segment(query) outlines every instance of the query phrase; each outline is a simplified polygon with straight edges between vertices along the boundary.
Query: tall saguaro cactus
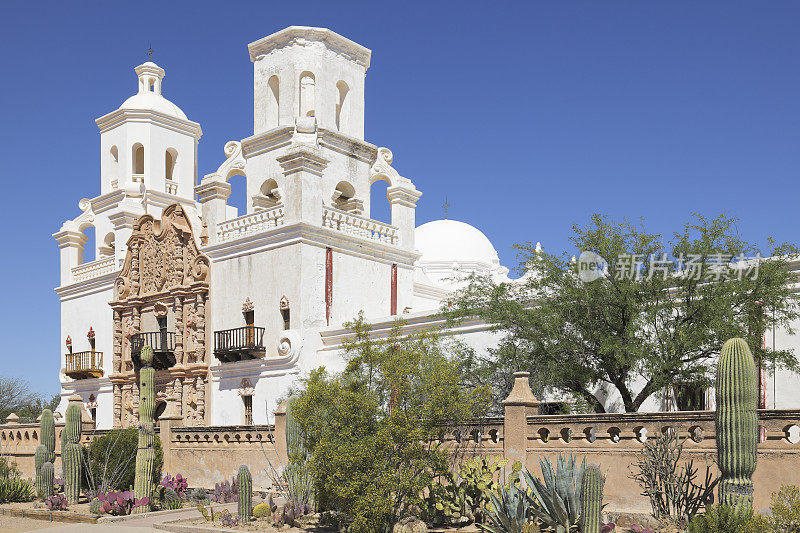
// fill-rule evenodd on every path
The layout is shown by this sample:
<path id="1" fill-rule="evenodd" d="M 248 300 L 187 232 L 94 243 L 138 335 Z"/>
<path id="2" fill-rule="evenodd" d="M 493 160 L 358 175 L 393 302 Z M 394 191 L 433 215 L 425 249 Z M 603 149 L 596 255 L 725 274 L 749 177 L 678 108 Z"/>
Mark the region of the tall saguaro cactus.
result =
<path id="1" fill-rule="evenodd" d="M 720 502 L 748 512 L 752 509 L 753 497 L 752 475 L 755 471 L 758 439 L 757 396 L 757 379 L 754 361 L 746 341 L 740 338 L 734 338 L 725 342 L 718 363 L 716 382 L 716 439 L 719 467 L 722 474 L 720 485 Z"/>
<path id="2" fill-rule="evenodd" d="M 154 414 L 155 410 L 155 396 L 154 377 L 155 371 L 152 366 L 153 356 L 153 349 L 149 346 L 144 346 L 141 351 L 140 359 L 143 366 L 140 371 L 139 429 L 138 448 L 136 458 L 134 488 L 134 495 L 137 500 L 150 497 L 153 485 L 153 472 L 156 459 L 155 444 Z M 146 506 L 134 507 L 134 512 L 144 512 L 149 508 Z"/>
<path id="3" fill-rule="evenodd" d="M 154 427 L 155 395 L 154 377 L 155 371 L 152 366 L 153 356 L 153 350 L 149 345 L 142 348 L 140 358 L 142 365 L 140 372 L 139 429 L 138 446 L 136 458 L 134 488 L 134 495 L 137 500 L 151 496 L 153 481 L 153 471 L 156 457 L 155 448 L 155 431 Z M 146 506 L 135 507 L 134 512 L 143 512 L 147 510 Z"/>
<path id="4" fill-rule="evenodd" d="M 65 494 L 68 504 L 77 504 L 79 500 L 81 483 L 82 463 L 83 453 L 79 443 L 82 429 L 82 412 L 79 403 L 71 403 L 67 408 L 65 416 L 66 423 L 61 436 L 62 447 L 61 451 Z"/>
<path id="5" fill-rule="evenodd" d="M 601 513 L 602 509 L 604 478 L 598 466 L 590 465 L 585 470 L 582 482 L 581 493 L 581 513 L 582 533 L 600 533 L 602 525 Z"/>
<path id="6" fill-rule="evenodd" d="M 250 521 L 252 510 L 252 477 L 247 465 L 241 465 L 238 471 L 238 514 L 240 522 L 244 524 Z"/>
<path id="7" fill-rule="evenodd" d="M 55 460 L 55 433 L 54 420 L 52 411 L 48 409 L 44 409 L 41 414 L 40 420 L 40 443 L 35 452 L 36 488 L 38 496 L 43 499 L 53 494 L 53 464 Z M 51 468 L 45 469 L 41 468 L 48 462 Z"/>

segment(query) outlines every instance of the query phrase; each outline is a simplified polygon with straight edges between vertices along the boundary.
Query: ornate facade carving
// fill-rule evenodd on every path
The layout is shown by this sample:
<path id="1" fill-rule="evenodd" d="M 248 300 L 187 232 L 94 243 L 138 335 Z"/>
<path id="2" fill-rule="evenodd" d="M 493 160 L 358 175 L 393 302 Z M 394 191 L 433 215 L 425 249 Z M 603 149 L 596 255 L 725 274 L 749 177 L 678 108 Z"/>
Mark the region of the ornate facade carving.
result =
<path id="1" fill-rule="evenodd" d="M 205 409 L 205 391 L 207 387 L 208 371 L 205 342 L 205 308 L 208 291 L 209 259 L 198 249 L 189 219 L 180 204 L 173 204 L 164 209 L 160 220 L 145 214 L 134 225 L 133 232 L 128 242 L 128 252 L 121 272 L 115 283 L 115 300 L 110 304 L 114 310 L 114 373 L 110 377 L 114 387 L 114 427 L 128 427 L 138 422 L 138 376 L 131 353 L 135 334 L 157 332 L 155 320 L 167 318 L 169 338 L 175 340 L 160 348 L 171 352 L 176 363 L 156 371 L 156 394 L 158 400 L 175 395 L 177 412 L 183 416 L 185 425 L 203 425 L 207 423 Z"/>

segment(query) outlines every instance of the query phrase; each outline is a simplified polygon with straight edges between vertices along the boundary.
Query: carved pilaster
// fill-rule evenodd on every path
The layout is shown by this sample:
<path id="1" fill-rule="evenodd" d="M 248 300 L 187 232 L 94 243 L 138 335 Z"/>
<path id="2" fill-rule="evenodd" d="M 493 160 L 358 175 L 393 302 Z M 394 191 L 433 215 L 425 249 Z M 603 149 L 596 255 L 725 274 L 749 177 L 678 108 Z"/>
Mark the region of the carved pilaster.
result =
<path id="1" fill-rule="evenodd" d="M 113 383 L 113 407 L 114 411 L 113 422 L 113 427 L 118 428 L 122 427 L 122 391 L 121 387 L 119 383 Z"/>
<path id="2" fill-rule="evenodd" d="M 173 396 L 175 397 L 174 414 L 183 417 L 183 380 L 179 377 L 175 379 L 173 390 Z"/>
<path id="3" fill-rule="evenodd" d="M 205 343 L 205 307 L 206 293 L 199 293 L 197 296 L 197 343 L 196 358 L 197 362 L 206 362 L 205 356 L 206 352 Z"/>
<path id="4" fill-rule="evenodd" d="M 175 326 L 176 331 L 175 352 L 176 363 L 179 365 L 183 365 L 185 363 L 184 358 L 184 331 L 183 308 L 184 297 L 176 296 L 174 300 Z"/>
<path id="5" fill-rule="evenodd" d="M 114 373 L 118 373 L 121 367 L 122 345 L 122 314 L 120 310 L 116 309 L 113 312 L 113 343 L 112 368 Z"/>
<path id="6" fill-rule="evenodd" d="M 205 378 L 202 376 L 197 376 L 197 404 L 197 417 L 199 425 L 205 425 Z"/>

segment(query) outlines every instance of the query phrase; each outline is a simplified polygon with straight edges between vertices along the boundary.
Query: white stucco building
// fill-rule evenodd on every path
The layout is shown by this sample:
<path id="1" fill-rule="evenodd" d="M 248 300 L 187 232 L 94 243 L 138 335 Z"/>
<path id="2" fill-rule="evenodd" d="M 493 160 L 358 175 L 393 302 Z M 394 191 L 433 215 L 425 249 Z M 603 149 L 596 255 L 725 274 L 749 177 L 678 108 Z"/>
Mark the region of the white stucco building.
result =
<path id="1" fill-rule="evenodd" d="M 432 314 L 452 291 L 452 274 L 479 272 L 507 280 L 494 247 L 478 229 L 461 222 L 442 220 L 415 227 L 415 207 L 422 193 L 393 167 L 393 152 L 364 140 L 364 84 L 371 51 L 325 28 L 290 27 L 248 45 L 254 69 L 254 135 L 225 144 L 225 159 L 216 172 L 197 180 L 197 146 L 203 130 L 163 95 L 164 70 L 150 61 L 136 67 L 137 91 L 118 108 L 96 120 L 100 133 L 100 195 L 79 201 L 81 213 L 54 233 L 61 253 L 61 279 L 62 397 L 79 394 L 101 428 L 133 424 L 138 408 L 136 376 L 140 346 L 150 344 L 156 350 L 158 398 L 175 396 L 185 423 L 222 425 L 266 422 L 267 414 L 300 374 L 318 365 L 341 368 L 340 342 L 348 334 L 342 325 L 362 311 L 380 332 L 402 314 L 411 328 L 438 323 Z M 370 186 L 386 180 L 391 224 L 370 219 Z M 227 202 L 231 189 L 228 180 L 236 174 L 246 177 L 247 213 L 239 214 Z M 466 324 L 457 332 L 477 347 L 490 346 L 494 339 L 482 324 Z M 96 260 L 82 260 L 84 246 L 95 246 Z M 88 243 L 84 230 L 94 226 L 97 243 Z"/>
<path id="2" fill-rule="evenodd" d="M 101 157 L 99 195 L 79 200 L 80 215 L 66 221 L 54 236 L 60 247 L 61 354 L 62 408 L 70 395 L 79 394 L 101 428 L 133 425 L 139 408 L 136 375 L 140 346 L 150 344 L 156 352 L 158 400 L 174 397 L 186 425 L 225 425 L 263 423 L 296 378 L 317 365 L 341 369 L 340 343 L 350 332 L 342 325 L 362 311 L 378 333 L 387 332 L 400 314 L 410 328 L 440 324 L 434 313 L 457 286 L 452 277 L 473 272 L 508 281 L 508 269 L 500 265 L 497 252 L 483 233 L 462 221 L 438 220 L 416 227 L 415 210 L 422 192 L 393 167 L 393 153 L 364 139 L 364 89 L 371 51 L 327 29 L 292 26 L 248 45 L 254 69 L 253 136 L 225 144 L 224 159 L 217 171 L 197 180 L 197 147 L 203 129 L 164 96 L 165 70 L 150 61 L 136 67 L 136 91 L 115 110 L 98 118 Z M 498 338 L 477 320 L 450 331 L 478 350 L 495 345 Z M 370 219 L 370 186 L 380 180 L 388 182 L 391 224 Z M 227 203 L 231 190 L 228 180 L 237 174 L 246 177 L 247 213 L 239 213 Z M 83 262 L 83 247 L 94 246 L 96 260 Z M 798 385 L 796 375 L 781 376 L 787 387 Z M 88 243 L 84 230 L 95 228 L 96 243 Z"/>

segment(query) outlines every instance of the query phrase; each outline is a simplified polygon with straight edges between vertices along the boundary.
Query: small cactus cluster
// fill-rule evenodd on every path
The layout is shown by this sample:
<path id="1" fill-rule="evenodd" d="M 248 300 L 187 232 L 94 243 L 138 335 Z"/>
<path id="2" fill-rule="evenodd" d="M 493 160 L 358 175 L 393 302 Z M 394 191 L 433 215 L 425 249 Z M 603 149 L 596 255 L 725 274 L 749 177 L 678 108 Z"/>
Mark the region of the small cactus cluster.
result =
<path id="1" fill-rule="evenodd" d="M 54 469 L 53 465 L 55 461 L 55 428 L 52 410 L 44 409 L 41 414 L 40 431 L 40 443 L 35 452 L 36 487 L 38 496 L 43 499 L 53 494 Z"/>
<path id="2" fill-rule="evenodd" d="M 752 509 L 753 497 L 753 489 L 752 476 L 755 471 L 758 439 L 757 394 L 757 381 L 755 363 L 746 341 L 740 338 L 733 338 L 724 343 L 718 363 L 716 381 L 716 439 L 719 468 L 722 474 L 719 487 L 720 495 L 720 502 L 748 512 Z"/>
<path id="3" fill-rule="evenodd" d="M 602 520 L 602 509 L 604 478 L 598 466 L 590 465 L 585 470 L 582 482 L 581 493 L 581 515 L 582 533 L 600 533 L 603 525 Z"/>
<path id="4" fill-rule="evenodd" d="M 154 379 L 155 371 L 152 366 L 153 356 L 153 349 L 149 346 L 144 346 L 141 351 L 140 359 L 143 366 L 140 370 L 139 433 L 135 469 L 134 496 L 137 501 L 146 498 L 150 498 L 153 487 L 153 475 L 156 461 L 154 417 L 155 409 L 155 396 Z M 134 509 L 135 514 L 148 511 L 147 506 L 139 506 Z"/>
<path id="5" fill-rule="evenodd" d="M 83 452 L 80 442 L 82 428 L 82 411 L 79 403 L 70 403 L 65 414 L 66 423 L 61 435 L 62 453 L 62 466 L 64 482 L 64 492 L 69 505 L 77 504 L 80 496 Z"/>
<path id="6" fill-rule="evenodd" d="M 237 478 L 238 482 L 238 514 L 239 522 L 243 524 L 249 522 L 251 518 L 252 504 L 252 476 L 247 466 L 241 465 L 239 469 Z"/>

